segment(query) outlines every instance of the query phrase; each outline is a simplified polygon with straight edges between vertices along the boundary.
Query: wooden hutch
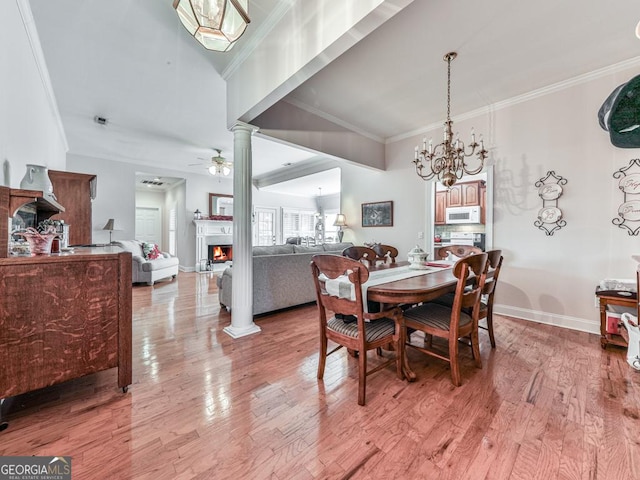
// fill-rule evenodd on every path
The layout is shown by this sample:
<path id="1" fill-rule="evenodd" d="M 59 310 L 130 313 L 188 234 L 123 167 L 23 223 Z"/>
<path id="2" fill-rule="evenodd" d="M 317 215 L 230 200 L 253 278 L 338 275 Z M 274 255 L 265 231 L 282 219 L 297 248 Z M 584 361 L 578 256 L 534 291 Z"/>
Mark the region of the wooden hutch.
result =
<path id="1" fill-rule="evenodd" d="M 9 254 L 9 225 L 17 210 L 26 204 L 35 209 L 38 221 L 60 214 L 69 214 L 75 205 L 66 210 L 55 202 L 43 197 L 43 192 L 0 187 L 0 305 L 0 398 L 13 396 L 106 369 L 118 367 L 118 384 L 125 392 L 132 381 L 131 358 L 132 303 L 131 290 L 131 254 L 114 247 L 76 249 L 72 252 L 32 256 Z"/>

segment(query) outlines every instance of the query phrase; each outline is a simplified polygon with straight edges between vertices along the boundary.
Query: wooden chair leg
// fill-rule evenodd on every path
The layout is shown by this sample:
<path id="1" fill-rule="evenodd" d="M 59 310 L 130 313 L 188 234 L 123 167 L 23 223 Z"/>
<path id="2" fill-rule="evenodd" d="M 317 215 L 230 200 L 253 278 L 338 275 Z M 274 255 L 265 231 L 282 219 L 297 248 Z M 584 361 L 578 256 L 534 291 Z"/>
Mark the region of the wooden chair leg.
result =
<path id="1" fill-rule="evenodd" d="M 366 378 L 367 358 L 366 350 L 360 353 L 359 358 L 359 369 L 358 374 L 359 378 L 358 401 L 358 405 L 364 406 L 365 404 Z"/>
<path id="2" fill-rule="evenodd" d="M 324 374 L 326 360 L 327 354 L 327 339 L 323 332 L 321 332 L 320 337 L 320 347 L 318 367 L 317 376 L 318 379 L 322 379 Z"/>
<path id="3" fill-rule="evenodd" d="M 451 336 L 449 340 L 449 352 L 451 372 L 452 383 L 456 386 L 460 386 L 461 382 L 458 359 L 458 339 L 453 336 Z"/>
<path id="4" fill-rule="evenodd" d="M 474 361 L 477 368 L 482 368 L 482 363 L 480 355 L 478 330 L 476 328 L 471 334 L 471 344 Z"/>
<path id="5" fill-rule="evenodd" d="M 493 327 L 492 306 L 493 305 L 488 306 L 486 322 L 487 320 L 487 327 L 489 334 L 491 346 L 492 348 L 496 348 L 496 346 Z"/>

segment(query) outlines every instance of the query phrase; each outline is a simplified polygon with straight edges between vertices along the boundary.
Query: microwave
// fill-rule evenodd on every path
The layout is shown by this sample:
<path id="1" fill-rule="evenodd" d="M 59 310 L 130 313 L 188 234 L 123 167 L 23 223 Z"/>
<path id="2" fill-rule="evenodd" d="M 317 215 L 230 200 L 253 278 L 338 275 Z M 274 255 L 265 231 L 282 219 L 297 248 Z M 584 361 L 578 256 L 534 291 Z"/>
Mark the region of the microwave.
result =
<path id="1" fill-rule="evenodd" d="M 480 211 L 481 206 L 465 206 L 461 207 L 452 207 L 446 208 L 445 213 L 446 217 L 444 222 L 447 224 L 476 223 L 480 223 L 481 218 Z"/>

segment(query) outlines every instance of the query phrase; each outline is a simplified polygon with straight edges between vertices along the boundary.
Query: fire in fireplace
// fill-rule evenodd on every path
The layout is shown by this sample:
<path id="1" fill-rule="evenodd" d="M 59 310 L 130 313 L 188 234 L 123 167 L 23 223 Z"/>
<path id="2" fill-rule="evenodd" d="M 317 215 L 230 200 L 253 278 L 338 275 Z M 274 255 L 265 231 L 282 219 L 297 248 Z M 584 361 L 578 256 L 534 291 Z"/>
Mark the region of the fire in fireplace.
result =
<path id="1" fill-rule="evenodd" d="M 232 245 L 208 245 L 208 259 L 210 263 L 221 263 L 232 260 Z"/>

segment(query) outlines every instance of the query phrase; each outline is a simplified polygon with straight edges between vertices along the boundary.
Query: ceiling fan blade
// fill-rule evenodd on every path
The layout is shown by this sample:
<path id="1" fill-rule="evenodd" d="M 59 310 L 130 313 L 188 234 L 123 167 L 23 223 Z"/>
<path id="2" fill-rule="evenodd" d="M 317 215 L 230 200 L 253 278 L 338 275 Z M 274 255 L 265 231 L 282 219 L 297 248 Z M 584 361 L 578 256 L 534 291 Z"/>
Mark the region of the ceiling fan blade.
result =
<path id="1" fill-rule="evenodd" d="M 188 166 L 200 166 L 203 164 L 201 163 L 191 163 L 193 164 L 188 164 Z"/>

